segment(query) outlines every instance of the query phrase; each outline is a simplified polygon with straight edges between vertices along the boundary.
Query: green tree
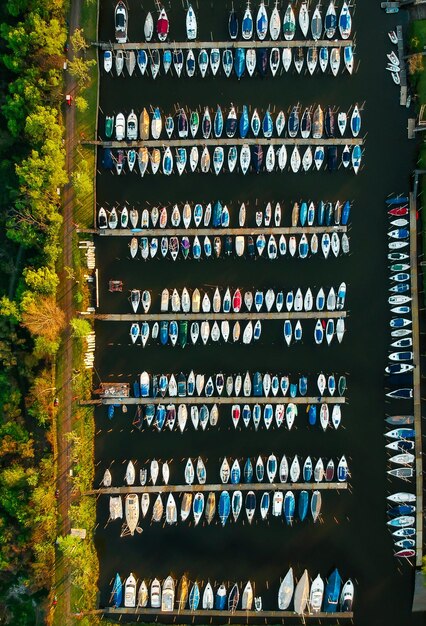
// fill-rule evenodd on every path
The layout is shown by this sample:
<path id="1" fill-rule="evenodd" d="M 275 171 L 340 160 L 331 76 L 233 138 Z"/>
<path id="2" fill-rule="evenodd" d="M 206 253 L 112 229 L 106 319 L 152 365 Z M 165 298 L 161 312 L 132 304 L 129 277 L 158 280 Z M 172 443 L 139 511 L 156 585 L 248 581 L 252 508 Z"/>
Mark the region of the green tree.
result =
<path id="1" fill-rule="evenodd" d="M 83 96 L 79 95 L 77 96 L 76 96 L 74 100 L 76 108 L 80 113 L 84 113 L 88 108 L 88 102 Z"/>
<path id="2" fill-rule="evenodd" d="M 84 52 L 89 49 L 90 45 L 87 41 L 84 36 L 84 30 L 77 28 L 70 36 L 70 41 L 71 47 L 74 53 Z"/>
<path id="3" fill-rule="evenodd" d="M 23 277 L 28 287 L 34 291 L 46 295 L 55 295 L 57 287 L 59 283 L 59 278 L 55 271 L 48 267 L 42 266 L 43 267 L 36 268 L 26 267 L 23 271 Z"/>
<path id="4" fill-rule="evenodd" d="M 86 319 L 80 318 L 73 318 L 70 322 L 71 327 L 73 336 L 80 339 L 84 338 L 88 336 L 92 330 L 91 324 Z"/>
<path id="5" fill-rule="evenodd" d="M 75 57 L 72 61 L 69 61 L 68 65 L 68 69 L 70 73 L 77 81 L 79 87 L 87 87 L 90 83 L 91 79 L 90 72 L 90 68 L 97 64 L 95 59 L 85 60 L 79 57 Z"/>

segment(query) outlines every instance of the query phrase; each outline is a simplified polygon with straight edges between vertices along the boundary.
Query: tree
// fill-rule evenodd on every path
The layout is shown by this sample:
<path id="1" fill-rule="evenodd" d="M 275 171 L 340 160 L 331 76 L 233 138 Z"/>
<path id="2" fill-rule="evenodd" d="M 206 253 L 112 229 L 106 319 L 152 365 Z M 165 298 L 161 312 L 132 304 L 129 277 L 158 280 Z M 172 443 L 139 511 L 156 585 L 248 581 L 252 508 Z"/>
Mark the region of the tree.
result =
<path id="1" fill-rule="evenodd" d="M 10 318 L 14 323 L 20 319 L 20 314 L 18 306 L 16 302 L 11 300 L 6 296 L 2 296 L 0 300 L 0 315 Z"/>
<path id="2" fill-rule="evenodd" d="M 48 267 L 42 266 L 43 267 L 36 268 L 26 267 L 23 271 L 23 276 L 26 283 L 29 288 L 34 291 L 46 295 L 55 295 L 57 287 L 59 283 L 59 278 L 55 271 Z"/>
<path id="3" fill-rule="evenodd" d="M 55 341 L 59 336 L 65 327 L 65 314 L 57 305 L 54 297 L 43 297 L 36 300 L 30 299 L 23 312 L 22 317 L 22 324 L 28 329 L 31 334 L 41 336 L 51 341 Z"/>
<path id="4" fill-rule="evenodd" d="M 70 73 L 77 81 L 79 87 L 85 87 L 89 85 L 91 80 L 90 72 L 90 68 L 97 64 L 95 59 L 87 60 L 77 57 L 76 57 L 71 61 L 69 61 L 68 65 L 68 69 Z"/>
<path id="5" fill-rule="evenodd" d="M 88 320 L 80 318 L 73 318 L 70 322 L 71 327 L 73 332 L 73 336 L 82 339 L 88 336 L 92 331 L 91 325 Z"/>
<path id="6" fill-rule="evenodd" d="M 76 108 L 80 113 L 84 113 L 88 108 L 88 102 L 83 96 L 79 95 L 77 96 L 76 96 L 74 100 Z"/>
<path id="7" fill-rule="evenodd" d="M 83 29 L 76 28 L 70 37 L 70 42 L 72 50 L 76 54 L 80 52 L 85 52 L 90 46 L 85 38 Z"/>

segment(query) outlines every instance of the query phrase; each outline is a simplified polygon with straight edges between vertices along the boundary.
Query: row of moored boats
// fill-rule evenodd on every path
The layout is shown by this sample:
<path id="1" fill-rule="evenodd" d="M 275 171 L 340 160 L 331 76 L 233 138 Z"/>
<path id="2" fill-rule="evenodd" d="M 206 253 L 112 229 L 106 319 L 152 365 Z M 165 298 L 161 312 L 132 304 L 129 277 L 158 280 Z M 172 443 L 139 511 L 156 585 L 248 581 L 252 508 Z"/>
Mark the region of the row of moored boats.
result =
<path id="1" fill-rule="evenodd" d="M 125 606 L 131 608 L 152 608 L 162 612 L 203 611 L 215 610 L 233 612 L 240 610 L 245 612 L 254 610 L 260 612 L 264 609 L 261 596 L 255 596 L 255 582 L 249 581 L 240 587 L 238 583 L 228 585 L 224 582 L 218 585 L 212 584 L 208 581 L 205 585 L 198 581 L 190 582 L 186 575 L 182 576 L 178 585 L 173 576 L 168 576 L 162 583 L 156 577 L 151 582 L 143 580 L 138 581 L 132 573 L 123 582 L 118 572 L 113 580 L 110 602 L 115 607 Z M 354 585 L 350 578 L 344 584 L 337 568 L 334 569 L 325 582 L 319 573 L 311 582 L 308 571 L 305 569 L 297 581 L 291 566 L 280 583 L 278 591 L 278 609 L 290 611 L 291 605 L 294 613 L 302 615 L 306 612 L 310 614 L 322 612 L 329 613 L 348 612 L 352 611 L 354 595 Z"/>

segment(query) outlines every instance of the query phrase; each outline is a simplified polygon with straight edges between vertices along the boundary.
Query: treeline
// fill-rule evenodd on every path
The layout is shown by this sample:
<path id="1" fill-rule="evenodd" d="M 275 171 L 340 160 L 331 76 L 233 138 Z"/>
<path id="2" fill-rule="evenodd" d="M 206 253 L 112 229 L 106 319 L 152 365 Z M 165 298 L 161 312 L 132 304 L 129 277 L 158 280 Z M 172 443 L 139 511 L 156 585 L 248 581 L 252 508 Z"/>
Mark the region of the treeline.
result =
<path id="1" fill-rule="evenodd" d="M 64 50 L 67 36 L 63 0 L 5 0 L 0 5 L 0 192 L 0 413 L 0 622 L 7 624 L 36 624 L 41 602 L 52 581 L 56 532 L 56 515 L 52 425 L 54 415 L 55 377 L 54 362 L 64 324 L 64 315 L 56 302 L 58 279 L 55 266 L 60 252 L 61 211 L 59 190 L 66 182 L 63 130 L 60 108 L 63 98 L 63 74 Z"/>

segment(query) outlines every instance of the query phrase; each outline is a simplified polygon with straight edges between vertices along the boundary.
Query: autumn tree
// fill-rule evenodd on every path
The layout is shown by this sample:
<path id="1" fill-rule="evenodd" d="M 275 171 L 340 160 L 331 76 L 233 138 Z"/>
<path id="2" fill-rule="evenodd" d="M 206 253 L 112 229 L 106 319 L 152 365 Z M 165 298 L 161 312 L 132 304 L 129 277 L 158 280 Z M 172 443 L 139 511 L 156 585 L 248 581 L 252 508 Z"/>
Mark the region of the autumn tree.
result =
<path id="1" fill-rule="evenodd" d="M 65 327 L 65 315 L 61 308 L 56 303 L 54 297 L 44 297 L 36 299 L 31 299 L 26 305 L 22 315 L 22 323 L 32 334 L 42 336 L 51 341 L 56 340 Z"/>

